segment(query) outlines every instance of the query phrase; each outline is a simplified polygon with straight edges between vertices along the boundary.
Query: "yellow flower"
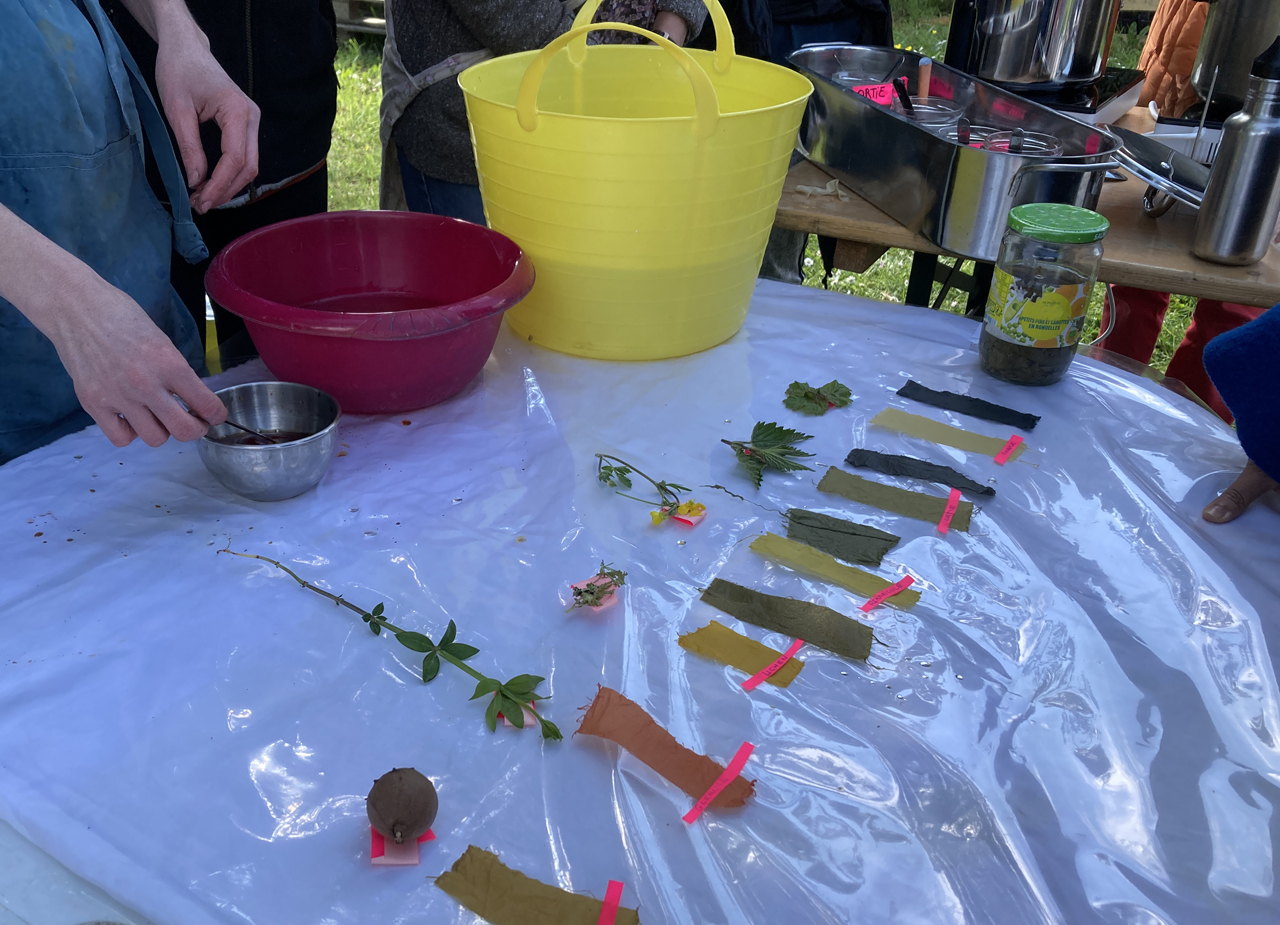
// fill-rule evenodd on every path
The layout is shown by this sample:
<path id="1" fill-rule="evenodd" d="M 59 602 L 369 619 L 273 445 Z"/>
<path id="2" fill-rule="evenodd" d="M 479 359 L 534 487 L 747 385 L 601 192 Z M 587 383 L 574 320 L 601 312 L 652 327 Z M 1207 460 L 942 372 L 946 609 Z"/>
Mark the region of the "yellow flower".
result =
<path id="1" fill-rule="evenodd" d="M 659 525 L 670 516 L 666 507 L 662 509 L 650 512 L 651 519 L 654 525 Z"/>
<path id="2" fill-rule="evenodd" d="M 676 509 L 675 513 L 685 516 L 699 516 L 706 513 L 706 506 L 693 500 L 680 504 Z"/>
<path id="3" fill-rule="evenodd" d="M 902 48 L 901 44 L 896 44 L 894 45 L 895 49 L 900 49 Z"/>

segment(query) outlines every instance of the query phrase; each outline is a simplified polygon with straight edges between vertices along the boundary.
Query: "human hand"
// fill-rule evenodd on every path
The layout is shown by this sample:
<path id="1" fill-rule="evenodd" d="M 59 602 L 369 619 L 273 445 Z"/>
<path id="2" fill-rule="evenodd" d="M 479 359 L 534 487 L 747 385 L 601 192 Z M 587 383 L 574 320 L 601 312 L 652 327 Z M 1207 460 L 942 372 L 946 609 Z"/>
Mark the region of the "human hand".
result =
<path id="1" fill-rule="evenodd" d="M 1229 522 L 1240 516 L 1254 501 L 1268 492 L 1277 488 L 1280 484 L 1255 464 L 1252 460 L 1248 460 L 1240 476 L 1212 502 L 1203 509 L 1202 518 L 1211 523 L 1221 524 Z"/>
<path id="2" fill-rule="evenodd" d="M 186 171 L 193 209 L 201 214 L 226 202 L 256 177 L 258 170 L 258 143 L 259 109 L 228 76 L 210 53 L 207 40 L 188 16 L 185 20 L 178 16 L 168 27 L 164 18 L 157 18 L 158 51 L 156 65 L 156 80 L 162 106 L 173 130 Z M 213 119 L 221 130 L 222 152 L 210 176 L 206 177 L 208 166 L 199 131 L 200 123 Z"/>

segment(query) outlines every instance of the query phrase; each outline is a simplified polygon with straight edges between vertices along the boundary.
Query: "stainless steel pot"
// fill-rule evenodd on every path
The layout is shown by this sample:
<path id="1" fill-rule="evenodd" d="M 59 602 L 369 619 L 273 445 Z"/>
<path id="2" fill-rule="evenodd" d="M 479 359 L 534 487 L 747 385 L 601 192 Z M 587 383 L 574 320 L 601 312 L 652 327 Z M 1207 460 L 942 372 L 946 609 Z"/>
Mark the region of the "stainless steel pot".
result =
<path id="1" fill-rule="evenodd" d="M 1275 0 L 1199 0 L 1211 3 L 1191 78 L 1192 85 L 1201 100 L 1207 100 L 1216 69 L 1219 75 L 1213 93 L 1216 112 L 1220 106 L 1226 112 L 1238 111 L 1242 106 L 1250 84 L 1250 70 L 1255 58 L 1268 48 L 1280 32 L 1280 3 Z"/>
<path id="2" fill-rule="evenodd" d="M 1050 157 L 1013 153 L 959 142 L 954 128 L 927 128 L 900 112 L 846 88 L 851 82 L 880 86 L 904 75 L 914 85 L 921 55 L 892 49 L 844 45 L 804 46 L 789 56 L 789 62 L 816 86 L 801 131 L 801 152 L 896 220 L 948 251 L 992 263 L 996 258 L 1010 208 L 1027 202 L 1059 202 L 1095 209 L 1106 170 L 1120 167 L 1113 155 L 1120 146 L 1116 137 L 938 63 L 933 66 L 930 91 L 963 107 L 965 119 L 985 132 L 1018 130 L 1053 136 L 1061 143 L 1063 155 Z M 845 87 L 830 79 L 843 71 Z"/>
<path id="3" fill-rule="evenodd" d="M 1120 7 L 1120 0 L 955 0 L 945 62 L 964 72 L 995 83 L 1025 88 L 1047 89 L 1088 84 L 1100 78 L 1105 68 L 1105 59 Z"/>

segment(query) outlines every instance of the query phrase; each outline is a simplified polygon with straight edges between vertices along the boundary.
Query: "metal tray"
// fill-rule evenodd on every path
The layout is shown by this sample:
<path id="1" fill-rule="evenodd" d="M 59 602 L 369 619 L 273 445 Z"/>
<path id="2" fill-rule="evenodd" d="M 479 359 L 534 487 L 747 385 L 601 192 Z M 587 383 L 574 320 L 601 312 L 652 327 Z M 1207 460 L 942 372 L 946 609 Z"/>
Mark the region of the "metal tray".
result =
<path id="1" fill-rule="evenodd" d="M 954 132 L 927 129 L 893 108 L 877 103 L 832 80 L 836 74 L 875 86 L 905 75 L 914 97 L 920 54 L 888 48 L 832 44 L 805 46 L 790 55 L 788 61 L 816 86 L 800 134 L 800 151 L 899 222 L 947 251 L 990 262 L 995 261 L 1010 208 L 1029 202 L 1059 202 L 1095 209 L 1107 170 L 1117 169 L 1119 141 L 1106 130 L 1095 128 L 934 61 L 929 94 L 959 103 L 971 124 L 1004 131 L 1019 129 L 1056 136 L 1063 146 L 1062 156 L 1040 157 L 989 150 L 956 142 Z"/>

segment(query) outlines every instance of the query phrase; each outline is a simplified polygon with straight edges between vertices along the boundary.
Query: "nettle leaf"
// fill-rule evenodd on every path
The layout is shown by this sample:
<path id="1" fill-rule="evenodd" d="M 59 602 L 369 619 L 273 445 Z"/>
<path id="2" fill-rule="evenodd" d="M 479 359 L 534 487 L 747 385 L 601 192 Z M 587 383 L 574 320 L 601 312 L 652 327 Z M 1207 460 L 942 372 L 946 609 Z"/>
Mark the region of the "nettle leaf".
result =
<path id="1" fill-rule="evenodd" d="M 474 693 L 470 699 L 473 700 L 496 691 L 502 686 L 496 679 L 489 678 L 485 678 L 478 682 Z"/>
<path id="2" fill-rule="evenodd" d="M 446 630 L 442 637 L 440 645 L 442 647 L 450 643 L 455 639 L 457 629 L 454 621 L 450 620 Z"/>
<path id="3" fill-rule="evenodd" d="M 812 436 L 793 429 L 782 427 L 775 423 L 757 422 L 753 428 L 750 444 L 753 449 L 768 449 L 772 448 L 792 450 L 794 455 L 807 456 L 814 455 L 796 450 L 791 444 L 811 439 Z"/>
<path id="4" fill-rule="evenodd" d="M 525 721 L 523 706 L 515 700 L 503 694 L 500 690 L 494 699 L 501 702 L 500 713 L 517 728 L 524 729 Z"/>
<path id="5" fill-rule="evenodd" d="M 500 709 L 500 702 L 498 697 L 494 696 L 487 707 L 485 719 L 487 725 L 491 732 L 496 731 L 497 721 L 497 715 Z"/>
<path id="6" fill-rule="evenodd" d="M 779 471 L 812 470 L 807 466 L 794 461 L 792 457 L 811 457 L 815 455 L 798 449 L 791 444 L 812 438 L 811 436 L 776 424 L 759 422 L 754 426 L 751 441 L 722 441 L 731 447 L 740 463 L 744 466 L 756 487 L 761 487 L 763 468 L 772 468 Z"/>
<path id="7" fill-rule="evenodd" d="M 433 651 L 424 656 L 422 671 L 422 678 L 424 683 L 429 682 L 435 678 L 438 674 L 440 669 L 440 660 L 438 654 Z"/>
<path id="8" fill-rule="evenodd" d="M 433 652 L 435 647 L 431 640 L 425 635 L 415 632 L 400 632 L 396 634 L 396 639 L 407 648 L 417 652 Z"/>
<path id="9" fill-rule="evenodd" d="M 507 682 L 503 687 L 506 692 L 513 694 L 530 694 L 534 692 L 538 686 L 545 678 L 528 674 L 523 674 L 513 678 Z"/>
<path id="10" fill-rule="evenodd" d="M 476 655 L 479 651 L 476 647 L 466 644 L 453 642 L 446 644 L 441 644 L 440 649 L 460 660 L 464 661 Z"/>

